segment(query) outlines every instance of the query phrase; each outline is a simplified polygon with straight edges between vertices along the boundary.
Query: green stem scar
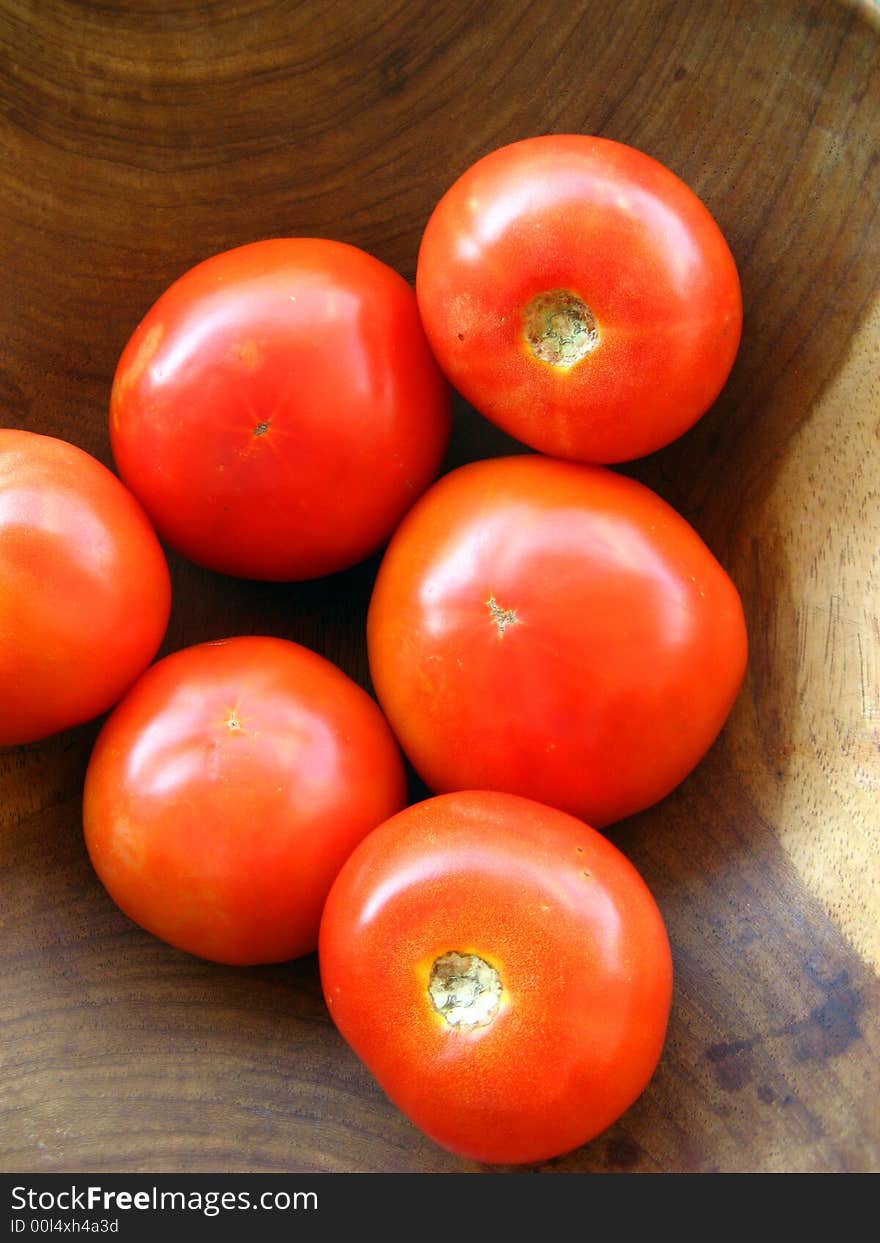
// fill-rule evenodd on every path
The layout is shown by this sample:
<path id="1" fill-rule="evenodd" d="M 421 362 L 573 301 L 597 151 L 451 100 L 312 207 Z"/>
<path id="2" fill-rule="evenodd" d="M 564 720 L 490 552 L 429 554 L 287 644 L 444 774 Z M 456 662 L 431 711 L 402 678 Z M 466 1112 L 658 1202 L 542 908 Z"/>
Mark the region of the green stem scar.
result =
<path id="1" fill-rule="evenodd" d="M 449 951 L 437 958 L 433 963 L 428 984 L 428 991 L 434 1008 L 450 1026 L 466 1030 L 487 1025 L 492 1022 L 498 1010 L 502 988 L 501 980 L 497 970 L 479 956 Z"/>
<path id="2" fill-rule="evenodd" d="M 486 603 L 490 613 L 491 617 L 497 628 L 500 636 L 504 635 L 505 631 L 508 626 L 517 624 L 518 620 L 516 611 L 512 609 L 505 609 L 500 606 L 493 594 Z"/>
<path id="3" fill-rule="evenodd" d="M 532 354 L 538 359 L 566 371 L 579 362 L 599 344 L 599 333 L 594 315 L 585 302 L 575 294 L 565 289 L 556 289 L 538 294 L 530 300 L 524 311 L 524 335 Z"/>

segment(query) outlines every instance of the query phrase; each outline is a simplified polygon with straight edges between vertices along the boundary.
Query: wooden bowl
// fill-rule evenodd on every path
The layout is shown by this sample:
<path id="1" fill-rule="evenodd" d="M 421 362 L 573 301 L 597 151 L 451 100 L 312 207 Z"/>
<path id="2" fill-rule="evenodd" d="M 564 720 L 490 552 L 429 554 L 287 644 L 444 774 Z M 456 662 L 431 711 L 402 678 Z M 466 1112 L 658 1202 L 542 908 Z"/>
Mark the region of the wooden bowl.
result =
<path id="1" fill-rule="evenodd" d="M 545 3 L 273 4 L 251 0 L 207 5 L 0 1 L 0 272 L 2 423 L 65 437 L 110 463 L 106 409 L 116 359 L 139 318 L 173 278 L 207 255 L 262 236 L 331 235 L 369 250 L 411 279 L 426 215 L 457 174 L 489 149 L 536 132 L 598 133 L 638 146 L 675 170 L 706 201 L 730 242 L 744 283 L 745 331 L 735 371 L 712 411 L 679 442 L 630 468 L 695 523 L 743 592 L 752 647 L 746 684 L 720 740 L 688 781 L 660 805 L 610 831 L 648 880 L 668 922 L 677 974 L 666 1053 L 648 1090 L 616 1125 L 589 1145 L 542 1168 L 560 1171 L 864 1171 L 880 1169 L 878 836 L 880 777 L 880 301 L 880 25 L 876 6 L 817 0 Z M 0 753 L 2 865 L 0 1164 L 6 1171 L 455 1171 L 480 1169 L 437 1148 L 398 1114 L 335 1032 L 323 1004 L 314 958 L 255 970 L 221 968 L 170 949 L 125 920 L 95 878 L 81 841 L 80 786 L 97 722 L 48 741 Z M 283 587 L 222 579 L 171 556 L 175 605 L 164 651 L 207 638 L 252 631 L 290 636 L 324 653 L 368 686 L 362 627 L 376 559 L 334 579 Z M 459 402 L 450 464 L 505 450 L 508 442 Z"/>

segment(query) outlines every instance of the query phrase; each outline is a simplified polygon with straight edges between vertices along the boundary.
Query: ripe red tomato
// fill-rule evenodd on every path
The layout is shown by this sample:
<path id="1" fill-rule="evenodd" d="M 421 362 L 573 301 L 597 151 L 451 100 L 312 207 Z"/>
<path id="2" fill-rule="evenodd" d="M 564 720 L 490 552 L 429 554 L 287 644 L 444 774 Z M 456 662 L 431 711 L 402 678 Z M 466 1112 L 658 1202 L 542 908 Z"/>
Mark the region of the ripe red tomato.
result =
<path id="1" fill-rule="evenodd" d="M 111 715 L 98 738 L 85 778 L 84 836 L 96 872 L 121 910 L 153 934 L 193 954 L 233 965 L 290 960 L 315 949 L 322 903 L 339 868 L 360 838 L 406 803 L 405 778 L 401 757 L 389 729 L 374 701 L 338 668 L 310 650 L 282 639 L 249 636 L 195 646 L 173 654 L 150 668 Z"/>
<path id="2" fill-rule="evenodd" d="M 319 952 L 323 990 L 334 1023 L 392 1100 L 430 1138 L 463 1156 L 490 1163 L 538 1162 L 577 1147 L 608 1127 L 643 1091 L 660 1057 L 670 1008 L 672 977 L 670 952 L 662 917 L 643 880 L 624 856 L 600 834 L 566 814 L 515 796 L 482 791 L 433 798 L 406 809 L 373 832 L 353 853 L 330 890 L 321 925 Z"/>
<path id="3" fill-rule="evenodd" d="M 450 380 L 475 407 L 510 435 L 547 454 L 591 462 L 616 463 L 649 453 L 685 432 L 716 398 L 730 371 L 739 344 L 742 315 L 740 286 L 734 261 L 718 226 L 700 200 L 673 173 L 648 156 L 623 144 L 584 135 L 555 135 L 523 140 L 491 153 L 469 168 L 438 203 L 426 227 L 419 256 L 416 286 L 420 310 L 432 349 Z"/>
<path id="4" fill-rule="evenodd" d="M 368 653 L 375 690 L 402 747 L 432 792 L 500 788 L 567 810 L 599 828 L 662 799 L 692 769 L 718 734 L 739 689 L 746 661 L 746 632 L 737 589 L 694 530 L 663 500 L 640 484 L 604 468 L 527 455 L 472 463 L 448 474 L 431 488 L 399 527 L 380 566 L 368 615 Z"/>
<path id="5" fill-rule="evenodd" d="M 81 449 L 60 439 L 14 429 L 0 429 L 0 686 L 4 705 L 0 721 L 0 746 L 32 742 L 95 717 L 110 708 L 149 663 L 162 641 L 170 612 L 170 578 L 162 549 L 140 505 L 109 470 Z"/>
<path id="6" fill-rule="evenodd" d="M 377 549 L 439 470 L 451 427 L 448 389 L 426 343 L 412 289 L 389 267 L 353 246 L 323 239 L 295 238 L 257 242 L 216 255 L 186 273 L 161 296 L 134 333 L 119 361 L 112 392 L 110 423 L 112 448 L 121 474 L 144 505 L 164 539 L 191 560 L 231 575 L 272 580 L 296 580 L 321 576 L 357 563 Z"/>

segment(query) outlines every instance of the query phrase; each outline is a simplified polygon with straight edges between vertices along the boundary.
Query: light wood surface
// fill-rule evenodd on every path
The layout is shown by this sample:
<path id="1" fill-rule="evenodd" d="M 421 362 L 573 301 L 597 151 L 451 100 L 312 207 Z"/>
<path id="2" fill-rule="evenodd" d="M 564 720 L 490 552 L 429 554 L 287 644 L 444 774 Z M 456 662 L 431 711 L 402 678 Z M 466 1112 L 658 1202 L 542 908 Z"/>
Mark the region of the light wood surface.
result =
<path id="1" fill-rule="evenodd" d="M 414 2 L 327 3 L 0 0 L 0 422 L 69 438 L 108 463 L 107 406 L 113 369 L 126 338 L 158 293 L 195 261 L 243 241 L 281 234 L 329 235 L 365 247 L 412 279 L 420 234 L 433 203 L 461 170 L 492 147 L 536 132 L 593 132 L 634 144 L 668 164 L 704 198 L 728 238 L 742 274 L 746 328 L 733 376 L 713 410 L 681 441 L 627 470 L 656 488 L 698 527 L 742 590 L 752 645 L 746 684 L 722 737 L 693 776 L 661 805 L 610 832 L 650 883 L 669 925 L 677 976 L 667 1051 L 647 1093 L 605 1136 L 544 1168 L 557 1171 L 863 1171 L 880 1169 L 880 905 L 880 279 L 880 28 L 876 5 L 813 0 Z M 0 752 L 0 1169 L 11 1171 L 446 1171 L 479 1169 L 436 1148 L 396 1112 L 334 1031 L 323 1004 L 314 959 L 254 971 L 215 967 L 169 949 L 126 921 L 94 878 L 81 841 L 80 792 L 95 723 L 37 745 Z M 316 648 L 368 686 L 362 626 L 376 561 L 324 582 L 280 587 L 224 580 L 171 557 L 175 603 L 165 651 L 209 637 L 252 631 L 285 635 Z M 499 452 L 509 444 L 459 402 L 450 464 Z"/>

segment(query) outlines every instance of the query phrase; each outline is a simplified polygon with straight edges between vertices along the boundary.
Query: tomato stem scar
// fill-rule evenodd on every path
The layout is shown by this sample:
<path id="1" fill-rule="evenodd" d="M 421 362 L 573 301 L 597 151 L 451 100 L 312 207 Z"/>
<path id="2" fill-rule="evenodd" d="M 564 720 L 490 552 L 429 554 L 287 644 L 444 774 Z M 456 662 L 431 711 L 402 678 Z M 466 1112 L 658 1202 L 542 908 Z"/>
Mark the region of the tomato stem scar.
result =
<path id="1" fill-rule="evenodd" d="M 512 609 L 504 609 L 498 604 L 496 599 L 493 594 L 486 603 L 493 621 L 497 627 L 499 635 L 503 636 L 507 626 L 517 624 L 518 620 L 516 611 Z"/>
<path id="2" fill-rule="evenodd" d="M 270 421 L 266 420 L 258 423 L 253 430 L 253 436 L 258 437 L 263 435 L 270 430 Z"/>
<path id="3" fill-rule="evenodd" d="M 428 992 L 435 1009 L 450 1026 L 465 1030 L 490 1024 L 498 1011 L 502 988 L 501 979 L 496 969 L 477 955 L 448 951 L 436 959 L 432 965 L 428 986 Z"/>
<path id="4" fill-rule="evenodd" d="M 566 371 L 579 362 L 599 344 L 599 335 L 595 317 L 585 302 L 575 294 L 565 289 L 556 289 L 536 294 L 526 306 L 524 312 L 524 335 L 532 354 L 538 359 Z"/>

